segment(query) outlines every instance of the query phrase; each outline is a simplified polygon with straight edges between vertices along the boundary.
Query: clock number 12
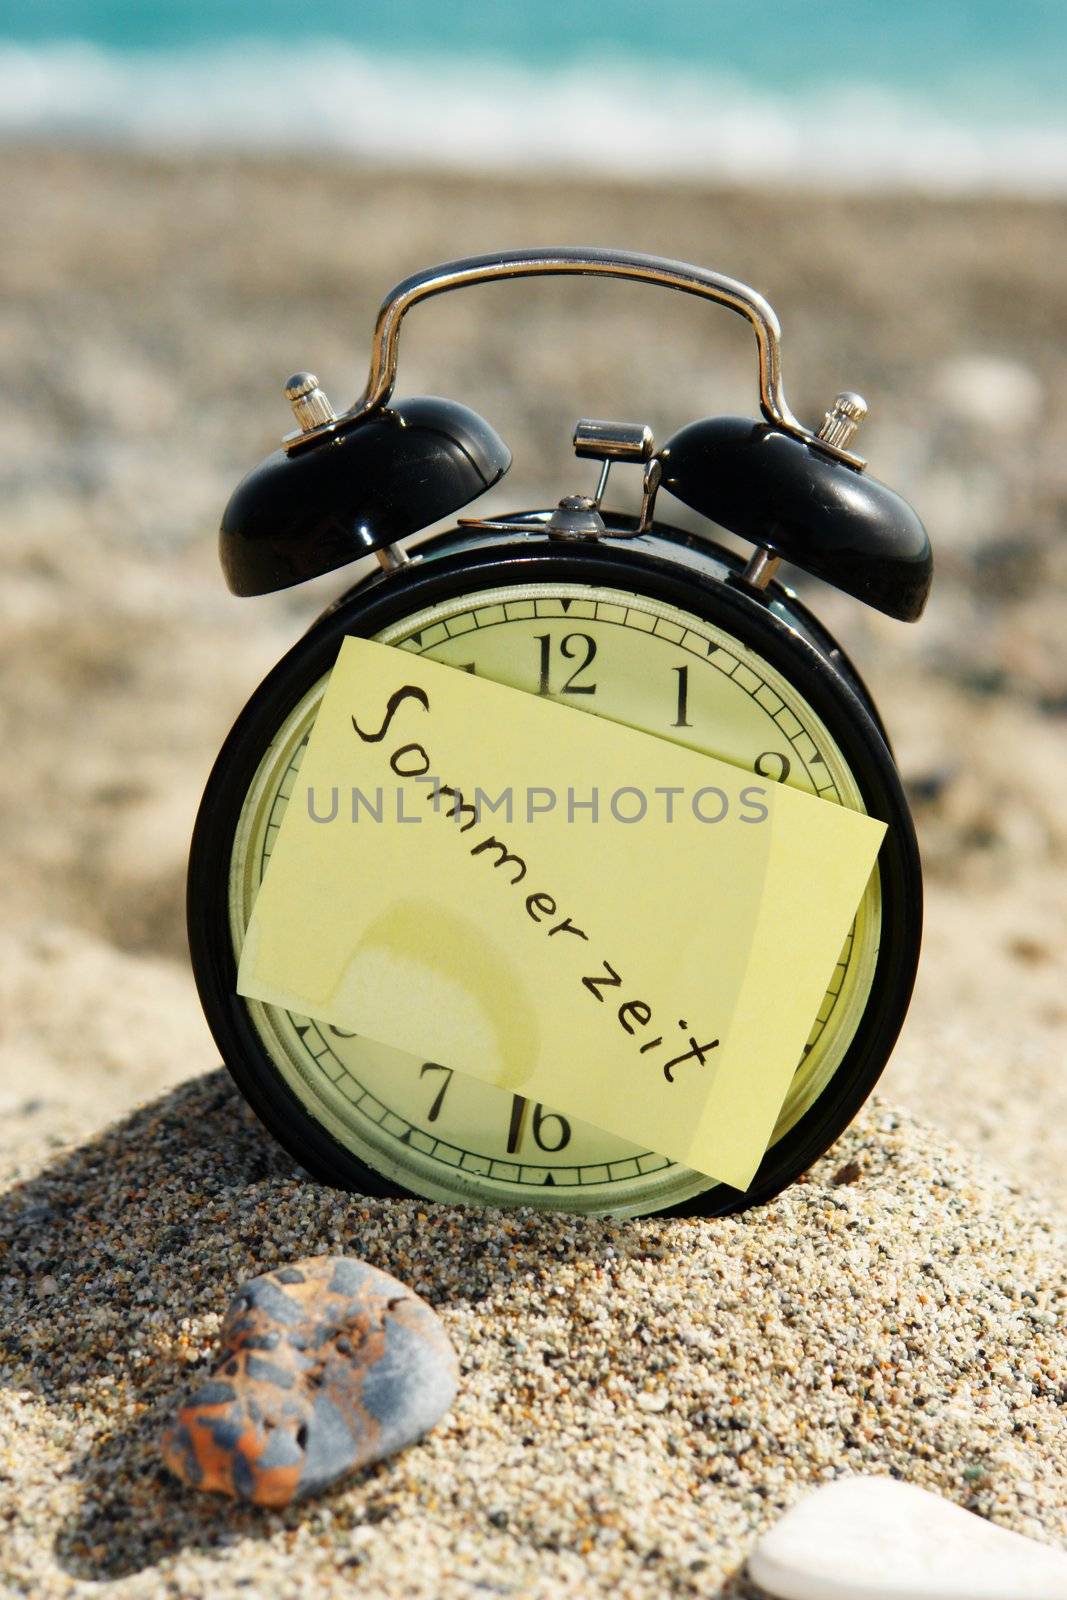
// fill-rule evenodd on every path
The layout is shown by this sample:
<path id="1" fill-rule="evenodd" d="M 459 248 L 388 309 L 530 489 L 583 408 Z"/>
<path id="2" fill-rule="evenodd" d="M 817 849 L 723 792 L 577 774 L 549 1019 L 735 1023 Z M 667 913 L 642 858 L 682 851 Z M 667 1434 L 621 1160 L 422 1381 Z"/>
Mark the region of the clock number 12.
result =
<path id="1" fill-rule="evenodd" d="M 563 636 L 559 643 L 560 652 L 567 660 L 576 660 L 580 651 L 584 646 L 584 657 L 558 691 L 563 694 L 595 694 L 596 684 L 580 684 L 576 681 L 590 666 L 596 654 L 596 642 L 591 636 L 581 633 L 572 633 Z M 538 694 L 547 696 L 552 692 L 551 677 L 552 635 L 535 636 L 540 648 Z"/>

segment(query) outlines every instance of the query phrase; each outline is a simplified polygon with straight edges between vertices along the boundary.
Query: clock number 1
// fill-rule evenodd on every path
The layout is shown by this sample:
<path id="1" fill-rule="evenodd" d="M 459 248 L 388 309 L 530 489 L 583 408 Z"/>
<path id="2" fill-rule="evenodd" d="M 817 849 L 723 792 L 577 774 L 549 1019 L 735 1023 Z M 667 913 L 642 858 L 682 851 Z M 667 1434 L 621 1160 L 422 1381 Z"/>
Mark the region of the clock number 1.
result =
<path id="1" fill-rule="evenodd" d="M 566 1147 L 571 1137 L 571 1127 L 566 1118 L 551 1111 L 546 1112 L 541 1104 L 535 1104 L 531 1120 L 534 1139 L 539 1149 L 547 1153 L 554 1153 Z M 527 1108 L 529 1103 L 526 1097 L 513 1094 L 506 1149 L 509 1154 L 517 1154 L 522 1140 Z M 558 1124 L 556 1142 L 550 1142 L 546 1127 L 548 1123 Z"/>
<path id="2" fill-rule="evenodd" d="M 693 726 L 687 719 L 688 687 L 688 664 L 671 669 L 678 675 L 677 704 L 677 718 L 670 726 L 682 728 Z"/>
<path id="3" fill-rule="evenodd" d="M 576 679 L 589 668 L 596 654 L 596 641 L 590 636 L 580 632 L 564 635 L 559 645 L 561 654 L 570 661 L 576 659 L 579 649 L 584 645 L 584 658 L 562 686 L 559 692 L 563 694 L 592 694 L 596 692 L 596 684 L 577 684 Z M 552 635 L 534 636 L 540 645 L 538 694 L 545 695 L 551 694 L 551 669 Z"/>

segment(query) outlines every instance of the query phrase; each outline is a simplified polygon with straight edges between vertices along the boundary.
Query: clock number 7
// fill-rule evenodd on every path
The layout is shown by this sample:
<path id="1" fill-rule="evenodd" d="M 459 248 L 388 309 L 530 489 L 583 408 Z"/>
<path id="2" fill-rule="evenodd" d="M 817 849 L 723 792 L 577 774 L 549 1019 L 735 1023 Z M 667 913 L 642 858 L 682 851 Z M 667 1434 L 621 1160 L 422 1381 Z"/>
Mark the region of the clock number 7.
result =
<path id="1" fill-rule="evenodd" d="M 420 1081 L 427 1071 L 440 1072 L 446 1074 L 445 1078 L 433 1101 L 429 1111 L 427 1120 L 432 1123 L 438 1119 L 446 1093 L 453 1077 L 453 1070 L 437 1063 L 427 1062 L 422 1065 L 420 1072 Z"/>

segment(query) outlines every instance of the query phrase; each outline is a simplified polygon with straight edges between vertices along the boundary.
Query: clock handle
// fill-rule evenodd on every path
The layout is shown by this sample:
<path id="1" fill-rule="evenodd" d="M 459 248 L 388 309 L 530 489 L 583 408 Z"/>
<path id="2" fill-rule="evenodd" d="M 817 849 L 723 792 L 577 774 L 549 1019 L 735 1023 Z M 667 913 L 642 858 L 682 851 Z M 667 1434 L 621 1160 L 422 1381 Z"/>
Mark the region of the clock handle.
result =
<path id="1" fill-rule="evenodd" d="M 341 418 L 306 432 L 298 442 L 302 448 L 320 432 L 339 433 L 388 404 L 396 381 L 400 324 L 408 311 L 420 301 L 448 291 L 490 281 L 533 276 L 576 275 L 610 277 L 644 282 L 711 300 L 746 318 L 753 327 L 757 341 L 760 408 L 765 418 L 782 430 L 810 444 L 817 436 L 799 422 L 788 407 L 782 386 L 780 348 L 781 330 L 776 314 L 766 300 L 748 286 L 705 268 L 645 254 L 596 248 L 559 247 L 465 258 L 421 271 L 394 286 L 381 305 L 374 333 L 369 377 L 363 394 Z M 858 466 L 861 459 L 819 440 L 820 449 Z"/>

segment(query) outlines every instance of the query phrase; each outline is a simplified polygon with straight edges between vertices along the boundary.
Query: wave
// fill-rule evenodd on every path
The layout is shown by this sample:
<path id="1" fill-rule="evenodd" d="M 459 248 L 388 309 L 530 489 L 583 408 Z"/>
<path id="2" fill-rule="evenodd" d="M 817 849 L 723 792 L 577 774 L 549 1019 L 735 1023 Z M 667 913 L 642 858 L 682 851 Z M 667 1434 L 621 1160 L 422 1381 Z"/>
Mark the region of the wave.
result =
<path id="1" fill-rule="evenodd" d="M 1060 195 L 1067 193 L 1067 116 L 1009 120 L 983 114 L 980 94 L 955 96 L 952 108 L 874 83 L 831 83 L 791 94 L 767 92 L 740 78 L 616 59 L 580 60 L 561 70 L 535 71 L 491 61 L 373 57 L 342 43 L 324 40 L 294 47 L 258 42 L 182 51 L 126 52 L 73 43 L 26 47 L 0 43 L 0 138 L 112 143 L 180 151 L 341 152 L 366 163 L 534 174 L 570 172 L 617 178 L 661 178 L 842 188 Z"/>

